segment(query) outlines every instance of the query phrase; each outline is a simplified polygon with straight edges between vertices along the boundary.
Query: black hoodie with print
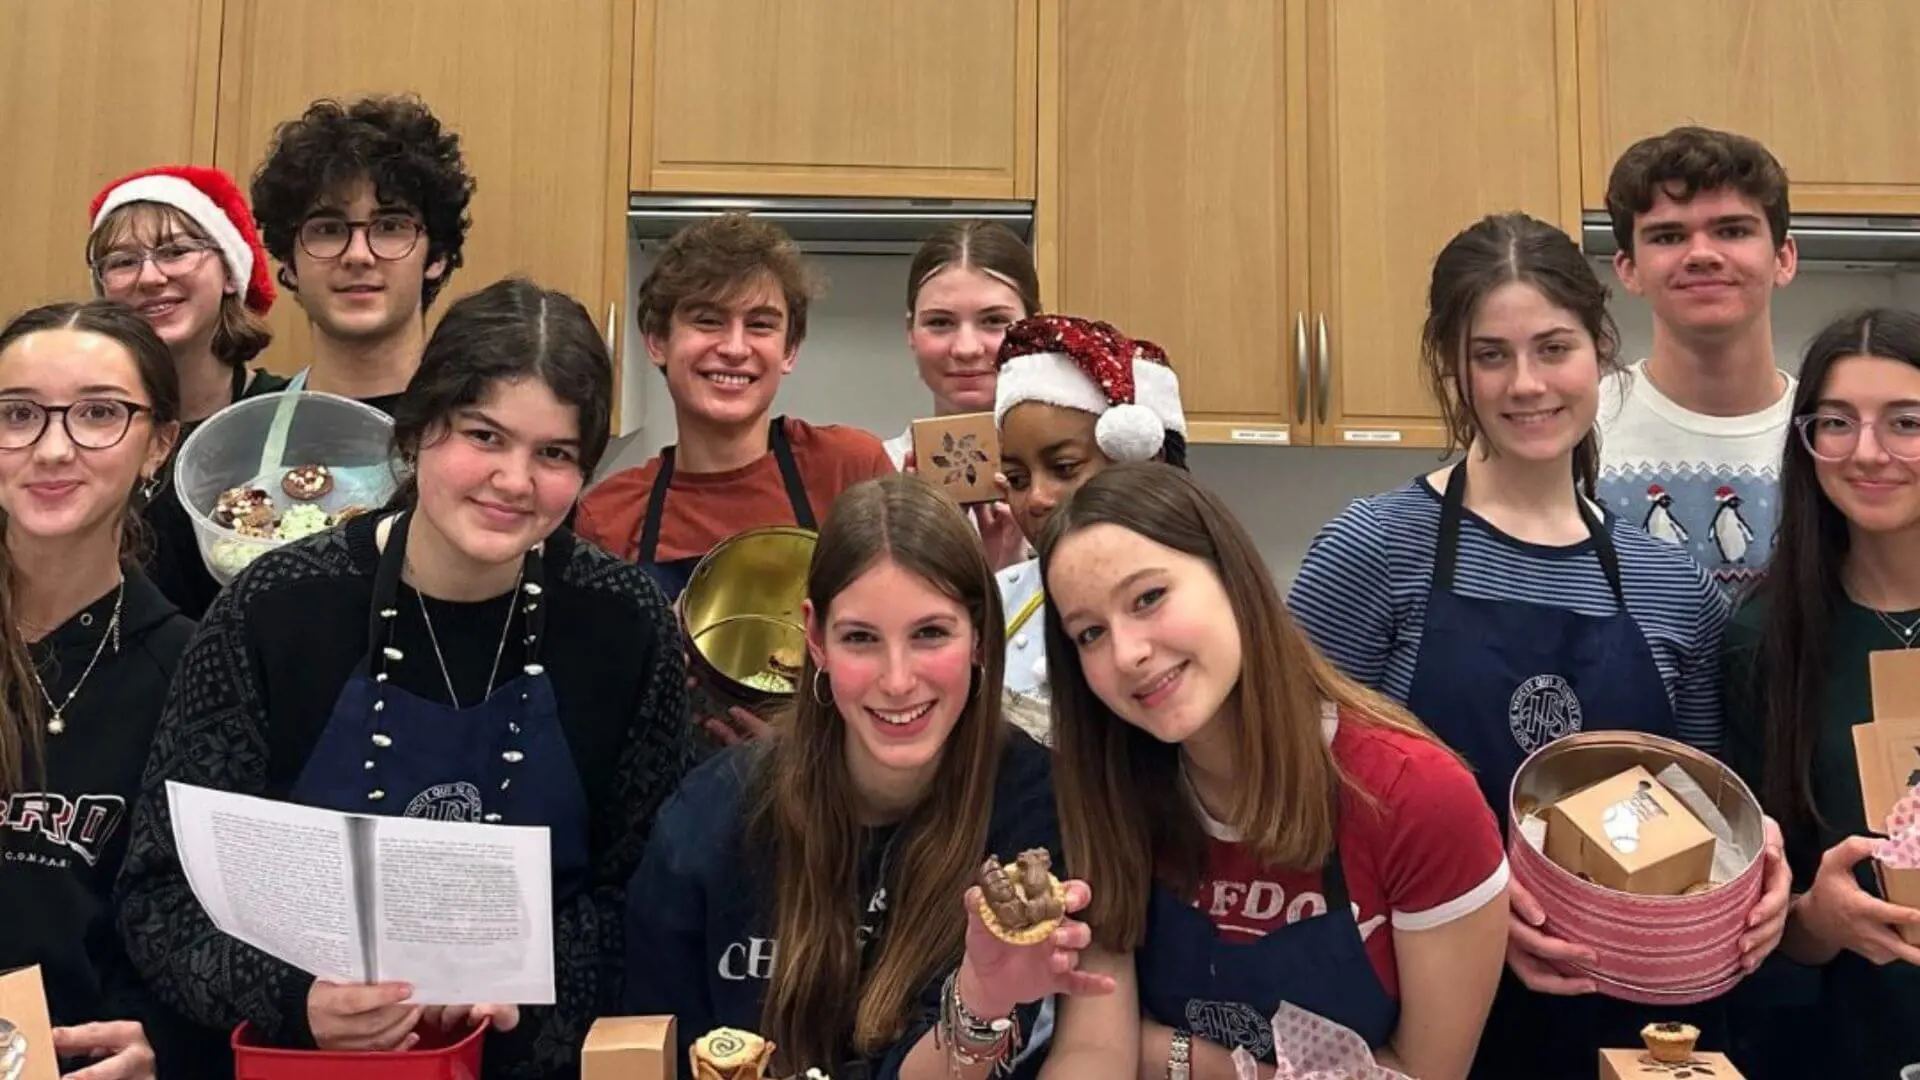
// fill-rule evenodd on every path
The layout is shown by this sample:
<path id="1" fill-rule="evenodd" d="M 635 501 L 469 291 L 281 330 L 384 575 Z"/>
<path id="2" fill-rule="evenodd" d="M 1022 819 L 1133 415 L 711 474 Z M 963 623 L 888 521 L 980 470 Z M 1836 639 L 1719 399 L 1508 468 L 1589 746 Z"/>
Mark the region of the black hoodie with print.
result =
<path id="1" fill-rule="evenodd" d="M 117 586 L 30 648 L 47 698 L 62 708 L 63 733 L 43 735 L 43 769 L 30 761 L 22 789 L 0 802 L 0 949 L 0 970 L 39 964 L 55 1026 L 103 1020 L 132 1019 L 144 1022 L 159 1054 L 166 1054 L 176 1028 L 139 988 L 116 933 L 110 895 L 126 849 L 128 816 L 171 678 L 194 627 L 142 573 L 128 571 L 123 600 Z M 116 603 L 121 609 L 117 635 L 110 634 Z M 162 1076 L 176 1075 L 162 1056 Z"/>

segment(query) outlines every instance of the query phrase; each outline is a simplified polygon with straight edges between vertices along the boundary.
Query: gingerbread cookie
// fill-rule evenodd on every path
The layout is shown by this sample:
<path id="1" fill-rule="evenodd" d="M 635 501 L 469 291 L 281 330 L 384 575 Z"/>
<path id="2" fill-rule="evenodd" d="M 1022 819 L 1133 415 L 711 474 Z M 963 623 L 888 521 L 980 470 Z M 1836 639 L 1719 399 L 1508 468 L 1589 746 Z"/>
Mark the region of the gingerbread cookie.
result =
<path id="1" fill-rule="evenodd" d="M 723 1027 L 709 1032 L 698 1039 L 689 1050 L 692 1080 L 764 1080 L 775 1049 L 775 1045 L 755 1033 Z"/>
<path id="2" fill-rule="evenodd" d="M 281 485 L 283 490 L 290 498 L 305 502 L 322 498 L 334 488 L 334 480 L 327 466 L 320 464 L 307 464 L 290 469 L 284 474 Z"/>
<path id="3" fill-rule="evenodd" d="M 242 485 L 227 490 L 218 497 L 212 515 L 214 522 L 224 528 L 236 528 L 236 523 L 258 507 L 265 506 L 271 513 L 271 495 L 263 489 Z"/>
<path id="4" fill-rule="evenodd" d="M 982 893 L 979 910 L 983 923 L 1001 940 L 1020 945 L 1035 944 L 1048 939 L 1064 917 L 1066 897 L 1064 885 L 1050 873 L 1051 857 L 1043 847 L 1021 852 L 1011 867 L 1005 867 L 994 856 L 987 859 L 978 878 Z"/>

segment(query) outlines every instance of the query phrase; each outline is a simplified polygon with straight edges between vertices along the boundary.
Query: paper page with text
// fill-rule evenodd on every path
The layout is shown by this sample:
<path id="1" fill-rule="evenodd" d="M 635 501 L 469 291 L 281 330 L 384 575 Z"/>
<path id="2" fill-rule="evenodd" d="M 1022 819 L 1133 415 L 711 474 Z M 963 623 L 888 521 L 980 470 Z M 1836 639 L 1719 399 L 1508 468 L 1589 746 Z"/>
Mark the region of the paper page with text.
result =
<path id="1" fill-rule="evenodd" d="M 180 862 L 194 895 L 220 931 L 315 976 L 338 982 L 368 982 L 367 946 L 358 912 L 348 819 L 344 814 L 168 781 L 167 786 L 173 834 Z"/>
<path id="2" fill-rule="evenodd" d="M 372 836 L 371 919 L 376 980 L 403 980 L 414 986 L 414 1003 L 552 1005 L 555 1000 L 550 838 L 546 828 L 482 825 L 407 818 L 380 818 Z"/>

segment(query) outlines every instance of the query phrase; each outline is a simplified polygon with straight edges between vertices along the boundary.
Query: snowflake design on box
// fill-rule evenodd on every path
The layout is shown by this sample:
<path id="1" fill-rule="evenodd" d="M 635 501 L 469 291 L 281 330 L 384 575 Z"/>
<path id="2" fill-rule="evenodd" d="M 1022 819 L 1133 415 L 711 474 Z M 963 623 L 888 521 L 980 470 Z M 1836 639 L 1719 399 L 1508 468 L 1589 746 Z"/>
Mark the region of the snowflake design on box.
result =
<path id="1" fill-rule="evenodd" d="M 977 433 L 964 434 L 957 439 L 950 431 L 942 434 L 942 443 L 940 451 L 930 456 L 931 464 L 943 471 L 939 482 L 943 485 L 952 485 L 963 481 L 969 485 L 977 483 L 980 475 L 979 466 L 989 463 L 989 457 L 979 445 Z"/>

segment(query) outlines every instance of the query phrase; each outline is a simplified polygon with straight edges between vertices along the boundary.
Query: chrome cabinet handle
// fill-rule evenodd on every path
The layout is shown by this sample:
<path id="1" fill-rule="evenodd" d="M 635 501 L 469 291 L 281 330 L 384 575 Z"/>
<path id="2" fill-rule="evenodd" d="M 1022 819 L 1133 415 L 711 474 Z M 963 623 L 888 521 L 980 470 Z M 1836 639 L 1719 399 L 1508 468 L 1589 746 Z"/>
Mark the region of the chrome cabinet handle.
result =
<path id="1" fill-rule="evenodd" d="M 1316 408 L 1318 422 L 1323 424 L 1327 422 L 1330 392 L 1330 372 L 1331 362 L 1326 316 L 1322 313 L 1317 316 L 1317 346 L 1318 356 L 1317 403 Z"/>
<path id="2" fill-rule="evenodd" d="M 605 338 L 607 347 L 610 355 L 615 347 L 616 332 L 615 332 L 618 304 L 617 302 L 610 302 L 605 331 Z"/>
<path id="3" fill-rule="evenodd" d="M 1295 351 L 1296 359 L 1296 396 L 1295 422 L 1304 424 L 1307 419 L 1309 379 L 1309 367 L 1308 342 L 1306 316 L 1303 311 L 1296 314 Z"/>

